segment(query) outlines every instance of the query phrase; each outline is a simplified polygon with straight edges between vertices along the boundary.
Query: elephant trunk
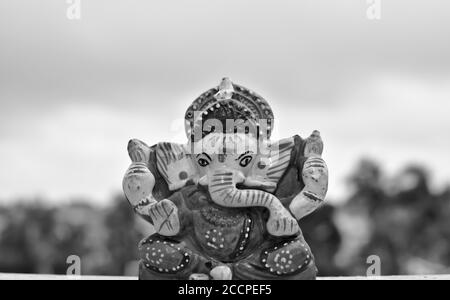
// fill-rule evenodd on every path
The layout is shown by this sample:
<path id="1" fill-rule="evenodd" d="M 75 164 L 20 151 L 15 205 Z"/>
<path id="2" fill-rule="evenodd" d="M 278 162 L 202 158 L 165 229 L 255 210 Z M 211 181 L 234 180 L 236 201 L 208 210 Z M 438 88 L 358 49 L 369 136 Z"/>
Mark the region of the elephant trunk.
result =
<path id="1" fill-rule="evenodd" d="M 249 189 L 242 190 L 237 188 L 236 185 L 243 182 L 244 178 L 241 173 L 234 171 L 230 171 L 223 169 L 225 170 L 217 170 L 207 178 L 209 179 L 208 185 L 210 194 L 213 201 L 217 204 L 226 207 L 252 207 L 256 206 L 269 208 L 278 202 L 279 202 L 277 198 L 271 194 L 260 190 L 247 190 Z"/>
<path id="2" fill-rule="evenodd" d="M 299 231 L 298 224 L 296 220 L 291 215 L 282 204 L 277 197 L 267 192 L 253 189 L 237 189 L 236 184 L 244 182 L 244 176 L 239 172 L 224 169 L 217 170 L 208 176 L 208 185 L 210 194 L 213 202 L 221 206 L 228 207 L 266 207 L 270 212 L 270 217 L 267 224 L 267 228 L 270 234 L 277 236 L 294 234 Z"/>

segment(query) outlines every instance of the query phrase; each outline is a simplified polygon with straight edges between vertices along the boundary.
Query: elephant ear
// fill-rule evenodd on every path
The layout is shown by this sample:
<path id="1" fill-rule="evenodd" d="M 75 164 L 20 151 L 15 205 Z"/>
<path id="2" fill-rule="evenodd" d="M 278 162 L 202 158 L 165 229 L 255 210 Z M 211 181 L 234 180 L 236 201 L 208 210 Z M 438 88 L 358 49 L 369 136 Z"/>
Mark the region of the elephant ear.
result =
<path id="1" fill-rule="evenodd" d="M 190 181 L 194 181 L 197 176 L 197 171 L 191 160 L 191 155 L 187 151 L 187 146 L 173 143 L 159 143 L 156 147 L 157 169 L 166 181 L 170 191 L 175 191 L 185 186 Z"/>
<path id="2" fill-rule="evenodd" d="M 291 154 L 295 146 L 294 138 L 287 138 L 267 145 L 267 147 L 258 158 L 253 165 L 252 169 L 250 172 L 249 177 L 253 180 L 266 183 L 266 186 L 265 190 L 269 192 L 274 192 L 280 179 L 284 174 L 290 164 Z"/>

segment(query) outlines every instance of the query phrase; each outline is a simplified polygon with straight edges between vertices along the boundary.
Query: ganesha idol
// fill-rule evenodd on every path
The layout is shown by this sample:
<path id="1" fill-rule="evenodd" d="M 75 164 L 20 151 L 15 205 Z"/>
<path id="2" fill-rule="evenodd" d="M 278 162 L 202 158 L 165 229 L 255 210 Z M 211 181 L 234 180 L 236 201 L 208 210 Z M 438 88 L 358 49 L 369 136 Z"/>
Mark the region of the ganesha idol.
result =
<path id="1" fill-rule="evenodd" d="M 218 87 L 212 88 L 196 99 L 188 109 L 185 116 L 187 144 L 163 142 L 150 147 L 140 140 L 130 140 L 128 149 L 132 162 L 123 180 L 123 188 L 127 199 L 136 213 L 154 226 L 155 233 L 139 243 L 140 264 L 139 279 L 191 279 L 238 280 L 315 279 L 317 271 L 313 255 L 302 234 L 298 221 L 315 210 L 323 203 L 328 187 L 328 170 L 322 157 L 323 145 L 319 132 L 315 131 L 306 139 L 296 136 L 276 141 L 270 141 L 273 126 L 274 116 L 269 104 L 257 94 L 224 78 Z"/>

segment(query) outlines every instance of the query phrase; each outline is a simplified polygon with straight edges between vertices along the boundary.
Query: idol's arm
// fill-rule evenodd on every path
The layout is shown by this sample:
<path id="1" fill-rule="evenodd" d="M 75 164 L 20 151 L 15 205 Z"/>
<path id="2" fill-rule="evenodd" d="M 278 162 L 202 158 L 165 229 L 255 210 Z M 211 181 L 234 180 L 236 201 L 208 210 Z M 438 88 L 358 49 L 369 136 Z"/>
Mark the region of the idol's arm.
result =
<path id="1" fill-rule="evenodd" d="M 180 224 L 178 216 L 178 210 L 176 206 L 172 201 L 165 199 L 158 201 L 153 195 L 153 190 L 155 186 L 155 178 L 149 168 L 150 154 L 152 150 L 144 143 L 138 140 L 131 140 L 128 145 L 128 151 L 132 162 L 125 175 L 123 181 L 123 189 L 126 197 L 137 214 L 154 225 L 156 232 L 165 236 L 173 236 L 179 233 L 180 228 Z"/>
<path id="2" fill-rule="evenodd" d="M 299 220 L 301 219 L 315 210 L 323 203 L 328 189 L 328 170 L 325 162 L 322 158 L 323 146 L 322 140 L 318 131 L 314 131 L 310 137 L 305 142 L 305 149 L 303 154 L 306 159 L 302 167 L 301 173 L 303 181 L 305 185 L 302 191 L 294 198 L 289 206 L 290 210 L 295 217 Z"/>

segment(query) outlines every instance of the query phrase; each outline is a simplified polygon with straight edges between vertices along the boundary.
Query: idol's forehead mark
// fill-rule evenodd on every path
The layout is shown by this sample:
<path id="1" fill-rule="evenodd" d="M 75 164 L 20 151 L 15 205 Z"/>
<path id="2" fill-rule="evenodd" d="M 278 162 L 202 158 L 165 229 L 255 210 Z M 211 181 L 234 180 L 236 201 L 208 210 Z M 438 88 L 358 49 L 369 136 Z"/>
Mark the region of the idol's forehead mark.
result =
<path id="1" fill-rule="evenodd" d="M 244 143 L 235 140 L 231 140 L 223 144 L 223 152 L 224 154 L 237 155 L 240 157 L 244 155 L 249 153 L 253 153 L 258 150 L 253 146 L 256 146 L 256 143 L 253 143 L 248 141 Z"/>

